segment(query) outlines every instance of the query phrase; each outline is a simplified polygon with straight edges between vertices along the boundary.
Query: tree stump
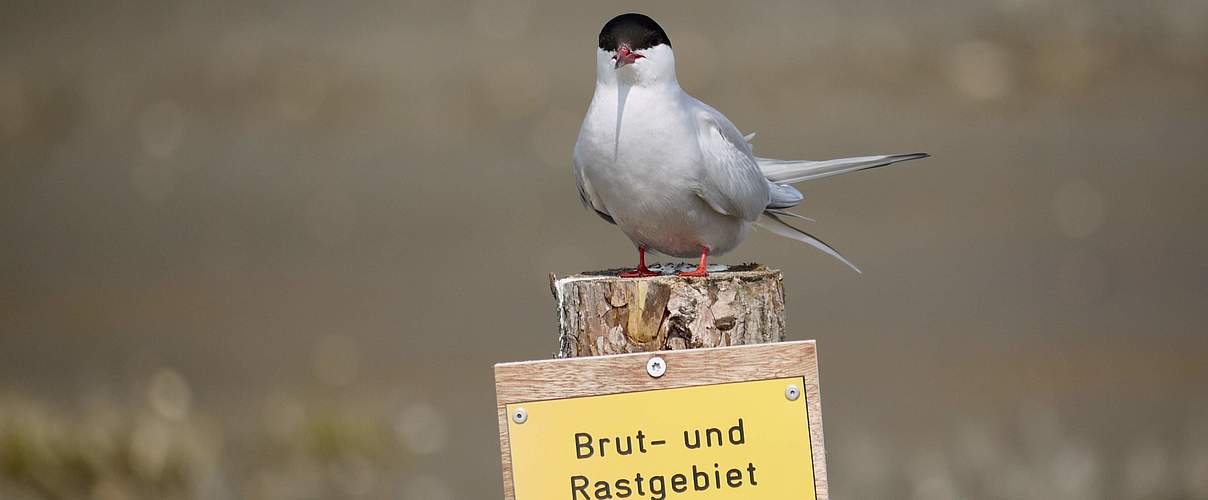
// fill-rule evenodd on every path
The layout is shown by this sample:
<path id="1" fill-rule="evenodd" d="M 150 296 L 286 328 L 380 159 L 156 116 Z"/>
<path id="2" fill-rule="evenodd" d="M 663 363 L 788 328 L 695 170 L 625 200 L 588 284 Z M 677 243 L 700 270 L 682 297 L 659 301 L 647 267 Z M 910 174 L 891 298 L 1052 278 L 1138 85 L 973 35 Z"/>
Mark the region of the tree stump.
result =
<path id="1" fill-rule="evenodd" d="M 784 292 L 781 272 L 756 264 L 747 264 L 715 272 L 704 278 L 690 278 L 671 275 L 642 278 L 619 278 L 620 270 L 590 272 L 562 278 L 551 275 L 551 290 L 555 296 L 559 323 L 559 358 L 780 342 L 784 340 Z"/>

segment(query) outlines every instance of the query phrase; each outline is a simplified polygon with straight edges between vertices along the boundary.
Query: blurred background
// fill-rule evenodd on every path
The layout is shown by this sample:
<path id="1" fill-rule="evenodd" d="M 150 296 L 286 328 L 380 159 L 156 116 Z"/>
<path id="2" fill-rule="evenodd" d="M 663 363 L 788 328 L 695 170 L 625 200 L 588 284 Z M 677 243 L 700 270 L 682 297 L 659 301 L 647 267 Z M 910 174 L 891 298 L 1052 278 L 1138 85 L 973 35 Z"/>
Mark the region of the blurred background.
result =
<path id="1" fill-rule="evenodd" d="M 621 233 L 581 207 L 570 170 L 571 149 L 593 88 L 596 35 L 615 14 L 637 9 L 659 20 L 675 44 L 681 85 L 757 136 L 756 151 L 763 156 L 818 159 L 878 153 L 930 152 L 930 160 L 802 184 L 813 231 L 865 269 L 863 276 L 802 245 L 760 232 L 722 262 L 758 261 L 785 272 L 791 338 L 819 340 L 832 496 L 841 499 L 1208 499 L 1208 236 L 1203 218 L 1208 206 L 1208 3 L 1203 0 L 918 1 L 660 2 L 654 5 L 485 0 L 462 2 L 44 2 L 6 1 L 0 28 L 0 499 L 501 499 L 492 363 L 547 358 L 557 347 L 547 274 L 632 265 L 636 253 Z"/>

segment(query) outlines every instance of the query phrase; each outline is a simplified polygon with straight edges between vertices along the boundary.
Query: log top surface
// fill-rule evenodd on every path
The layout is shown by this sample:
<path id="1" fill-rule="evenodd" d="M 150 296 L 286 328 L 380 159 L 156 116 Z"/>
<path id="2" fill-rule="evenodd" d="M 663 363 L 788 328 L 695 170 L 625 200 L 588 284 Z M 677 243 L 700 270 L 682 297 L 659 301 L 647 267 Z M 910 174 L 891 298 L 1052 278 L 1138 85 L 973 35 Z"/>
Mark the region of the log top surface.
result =
<path id="1" fill-rule="evenodd" d="M 568 276 L 559 277 L 551 273 L 551 286 L 556 282 L 587 280 L 635 280 L 670 281 L 690 279 L 695 280 L 704 280 L 765 277 L 770 274 L 779 273 L 779 270 L 769 268 L 761 264 L 755 263 L 746 263 L 735 265 L 712 265 L 708 267 L 709 276 L 701 278 L 676 276 L 675 272 L 695 270 L 695 264 L 681 263 L 661 263 L 649 265 L 649 270 L 664 273 L 660 276 L 641 278 L 621 278 L 619 273 L 632 271 L 632 268 L 617 268 L 602 270 L 586 271 Z"/>

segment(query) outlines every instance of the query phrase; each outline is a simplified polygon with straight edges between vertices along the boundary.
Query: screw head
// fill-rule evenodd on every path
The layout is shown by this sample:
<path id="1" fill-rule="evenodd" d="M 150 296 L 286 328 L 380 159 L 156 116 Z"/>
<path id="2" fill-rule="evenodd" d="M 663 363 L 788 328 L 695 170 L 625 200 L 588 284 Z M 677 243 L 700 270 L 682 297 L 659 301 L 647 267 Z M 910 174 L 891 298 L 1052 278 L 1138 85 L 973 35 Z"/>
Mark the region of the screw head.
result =
<path id="1" fill-rule="evenodd" d="M 794 384 L 791 384 L 786 387 L 785 392 L 785 397 L 790 401 L 796 401 L 800 397 L 801 393 L 800 389 Z"/>
<path id="2" fill-rule="evenodd" d="M 667 369 L 667 365 L 664 359 L 658 356 L 654 356 L 648 360 L 646 368 L 649 375 L 654 378 L 658 378 L 664 375 Z"/>
<path id="3" fill-rule="evenodd" d="M 528 417 L 528 412 L 522 407 L 520 407 L 515 409 L 512 413 L 512 420 L 517 424 L 522 424 L 526 422 Z"/>

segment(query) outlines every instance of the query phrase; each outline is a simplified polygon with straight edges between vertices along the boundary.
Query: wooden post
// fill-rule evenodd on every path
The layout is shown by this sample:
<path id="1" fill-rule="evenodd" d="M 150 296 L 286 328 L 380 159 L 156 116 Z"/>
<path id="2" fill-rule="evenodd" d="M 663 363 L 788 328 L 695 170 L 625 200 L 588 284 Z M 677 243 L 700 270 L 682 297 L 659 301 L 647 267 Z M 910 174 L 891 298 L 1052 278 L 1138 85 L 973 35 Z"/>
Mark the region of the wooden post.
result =
<path id="1" fill-rule="evenodd" d="M 761 491 L 748 490 L 754 497 L 828 499 L 816 350 L 814 341 L 780 343 L 785 339 L 784 294 L 781 272 L 752 263 L 700 278 L 669 275 L 645 278 L 619 278 L 619 270 L 592 272 L 561 278 L 550 274 L 550 286 L 556 301 L 559 330 L 559 359 L 495 364 L 495 376 L 505 499 L 530 500 L 553 498 L 565 492 L 568 481 L 574 498 L 590 496 L 585 488 L 592 487 L 596 498 L 612 497 L 611 488 L 641 482 L 645 473 L 653 485 L 655 470 L 659 480 L 683 486 L 690 470 L 694 489 L 701 491 L 695 463 L 712 463 L 716 471 L 715 488 L 721 489 L 721 471 L 726 470 L 726 488 L 739 488 L 744 484 L 730 476 L 746 470 L 754 487 L 757 464 L 778 464 L 780 468 L 761 468 L 765 485 Z M 736 421 L 738 429 L 761 427 L 771 439 L 730 441 L 744 446 L 736 459 L 715 453 L 691 454 L 687 429 Z M 639 445 L 644 433 L 667 454 L 644 455 L 605 459 L 603 448 L 608 438 L 599 438 L 600 454 L 579 454 L 581 436 L 594 443 L 591 432 L 611 433 L 617 428 L 636 429 Z M 570 444 L 573 437 L 576 453 L 551 453 L 549 449 Z M 680 435 L 686 436 L 679 448 L 664 437 Z"/>
<path id="2" fill-rule="evenodd" d="M 559 328 L 559 358 L 780 342 L 785 339 L 784 294 L 781 272 L 756 264 L 748 264 L 709 274 L 706 278 L 686 278 L 671 275 L 647 278 L 619 278 L 617 270 L 592 272 L 561 278 L 551 275 L 551 290 L 556 299 Z"/>

